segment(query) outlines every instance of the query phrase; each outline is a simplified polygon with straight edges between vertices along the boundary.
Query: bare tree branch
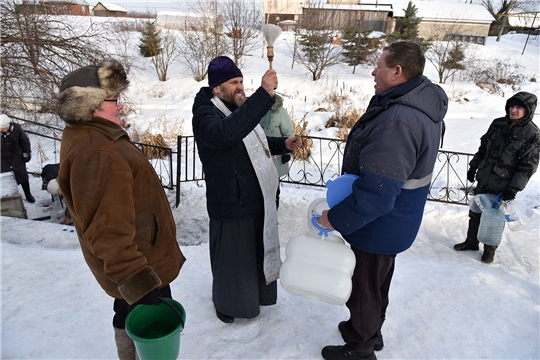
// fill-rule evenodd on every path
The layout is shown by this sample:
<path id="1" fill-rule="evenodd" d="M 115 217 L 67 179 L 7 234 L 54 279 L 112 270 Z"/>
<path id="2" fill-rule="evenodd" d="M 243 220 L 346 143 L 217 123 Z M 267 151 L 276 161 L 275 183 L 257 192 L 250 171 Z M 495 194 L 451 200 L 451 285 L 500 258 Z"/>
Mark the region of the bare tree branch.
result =
<path id="1" fill-rule="evenodd" d="M 241 68 L 241 57 L 248 52 L 257 48 L 260 41 L 260 30 L 262 23 L 262 12 L 256 7 L 254 3 L 250 5 L 249 3 L 243 0 L 227 0 L 222 2 L 222 13 L 224 17 L 224 26 L 226 31 L 231 37 L 231 47 L 234 63 Z"/>
<path id="2" fill-rule="evenodd" d="M 13 1 L 4 1 L 0 4 L 2 28 L 0 41 L 2 77 L 1 81 L 2 93 L 2 111 L 8 108 L 47 112 L 52 112 L 54 98 L 61 80 L 65 74 L 74 69 L 103 59 L 106 53 L 102 50 L 107 41 L 104 27 L 98 24 L 85 24 L 74 17 L 60 16 L 52 16 L 45 14 L 37 14 L 33 12 L 34 1 L 24 0 L 20 3 Z"/>
<path id="3" fill-rule="evenodd" d="M 181 40 L 182 46 L 182 52 L 181 57 L 182 61 L 191 71 L 197 81 L 201 81 L 206 78 L 208 65 L 212 59 L 218 56 L 228 54 L 229 50 L 226 38 L 222 31 L 222 18 L 219 14 L 218 2 L 215 0 L 199 0 L 192 3 L 191 12 L 195 14 L 195 18 L 189 22 L 182 32 L 182 36 Z"/>

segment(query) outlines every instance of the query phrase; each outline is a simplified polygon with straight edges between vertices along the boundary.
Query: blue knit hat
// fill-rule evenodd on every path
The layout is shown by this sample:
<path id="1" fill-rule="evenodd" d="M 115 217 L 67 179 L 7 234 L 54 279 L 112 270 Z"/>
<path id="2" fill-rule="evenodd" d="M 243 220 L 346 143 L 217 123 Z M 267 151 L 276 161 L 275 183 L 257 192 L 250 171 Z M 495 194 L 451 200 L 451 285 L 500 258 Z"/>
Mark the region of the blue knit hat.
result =
<path id="1" fill-rule="evenodd" d="M 213 59 L 210 63 L 208 67 L 208 79 L 210 90 L 217 86 L 233 78 L 240 77 L 244 77 L 240 70 L 229 57 L 224 56 L 220 56 Z"/>

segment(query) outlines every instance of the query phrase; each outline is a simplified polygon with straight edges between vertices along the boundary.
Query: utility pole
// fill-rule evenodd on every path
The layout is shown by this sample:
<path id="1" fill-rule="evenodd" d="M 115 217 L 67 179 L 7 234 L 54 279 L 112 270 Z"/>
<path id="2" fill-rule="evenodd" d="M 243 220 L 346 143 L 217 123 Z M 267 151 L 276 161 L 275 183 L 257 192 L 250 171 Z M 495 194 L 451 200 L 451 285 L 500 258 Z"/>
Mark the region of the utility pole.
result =
<path id="1" fill-rule="evenodd" d="M 537 17 L 538 13 L 535 13 L 535 15 L 532 22 L 531 26 L 530 26 L 528 35 L 523 49 L 522 54 L 523 55 L 527 44 L 531 33 L 533 28 L 534 28 L 534 24 Z"/>

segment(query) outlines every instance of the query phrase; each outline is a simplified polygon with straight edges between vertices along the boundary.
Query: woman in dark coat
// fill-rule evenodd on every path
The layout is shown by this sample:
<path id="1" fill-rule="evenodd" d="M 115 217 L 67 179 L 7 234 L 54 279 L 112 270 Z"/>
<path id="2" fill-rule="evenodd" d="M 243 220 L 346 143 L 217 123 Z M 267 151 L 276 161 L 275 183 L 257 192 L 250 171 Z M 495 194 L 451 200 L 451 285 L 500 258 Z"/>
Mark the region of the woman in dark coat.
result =
<path id="1" fill-rule="evenodd" d="M 29 203 L 34 203 L 35 199 L 30 192 L 29 179 L 26 164 L 31 159 L 31 147 L 28 137 L 20 125 L 11 122 L 8 116 L 0 113 L 1 150 L 1 173 L 13 171 L 17 183 L 22 186 L 26 199 Z"/>

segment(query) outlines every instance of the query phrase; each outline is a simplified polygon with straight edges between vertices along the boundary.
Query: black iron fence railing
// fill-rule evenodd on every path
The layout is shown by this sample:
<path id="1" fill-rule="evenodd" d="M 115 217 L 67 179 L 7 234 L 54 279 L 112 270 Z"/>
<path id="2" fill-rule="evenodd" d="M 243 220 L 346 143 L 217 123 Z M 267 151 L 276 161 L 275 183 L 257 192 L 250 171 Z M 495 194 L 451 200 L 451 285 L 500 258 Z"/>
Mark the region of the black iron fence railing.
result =
<path id="1" fill-rule="evenodd" d="M 303 150 L 303 159 L 291 158 L 289 174 L 281 178 L 280 182 L 309 186 L 324 187 L 328 181 L 341 175 L 343 153 L 345 142 L 340 139 L 333 139 L 318 137 L 304 137 Z M 182 182 L 199 181 L 204 180 L 204 175 L 193 136 L 179 136 L 177 143 L 178 148 L 177 153 L 170 148 L 140 143 L 133 143 L 149 160 L 153 166 L 164 188 L 173 190 L 176 185 L 176 207 L 180 204 L 180 187 Z M 427 200 L 447 203 L 467 205 L 470 197 L 470 189 L 472 184 L 466 180 L 467 168 L 473 154 L 440 150 L 438 155 Z M 59 127 L 30 121 L 23 119 L 15 118 L 23 127 L 30 138 L 33 155 L 31 160 L 27 165 L 28 171 L 35 174 L 40 174 L 43 167 L 47 164 L 60 162 L 59 156 L 62 131 Z M 177 154 L 176 163 L 172 158 Z M 176 170 L 176 179 L 174 175 Z"/>
<path id="2" fill-rule="evenodd" d="M 435 164 L 430 191 L 428 195 L 428 200 L 456 204 L 460 204 L 467 205 L 471 196 L 470 192 L 472 184 L 466 178 L 466 174 L 468 169 L 468 165 L 474 155 L 469 153 L 455 152 L 440 150 Z"/>
<path id="3" fill-rule="evenodd" d="M 303 152 L 306 158 L 302 160 L 291 158 L 289 174 L 281 177 L 280 182 L 309 186 L 324 187 L 327 181 L 335 178 L 341 175 L 343 153 L 345 140 L 316 137 L 304 137 L 304 149 L 311 149 Z M 440 150 L 438 155 L 433 174 L 432 182 L 428 196 L 428 200 L 455 204 L 467 205 L 470 197 L 469 191 L 472 184 L 466 180 L 468 164 L 474 154 Z M 197 181 L 203 180 L 204 176 L 193 136 L 178 136 L 178 142 L 176 207 L 180 204 L 180 186 L 182 182 Z"/>
<path id="4" fill-rule="evenodd" d="M 22 126 L 29 138 L 31 144 L 32 154 L 32 158 L 27 164 L 27 169 L 29 173 L 40 175 L 44 166 L 48 164 L 60 163 L 60 150 L 61 138 L 63 129 L 58 126 L 36 122 L 12 116 L 9 116 Z M 168 189 L 174 189 L 174 180 L 173 161 L 174 153 L 171 148 L 134 142 L 134 145 L 147 157 L 154 168 L 161 182 L 162 186 Z"/>
<path id="5" fill-rule="evenodd" d="M 324 187 L 327 181 L 340 176 L 345 141 L 340 139 L 333 139 L 318 137 L 303 137 L 302 152 L 304 159 L 296 159 L 291 156 L 289 174 L 281 178 L 281 182 Z"/>
<path id="6" fill-rule="evenodd" d="M 173 152 L 171 148 L 135 142 L 133 144 L 145 155 L 154 168 L 163 187 L 172 190 L 174 189 L 173 168 Z"/>

